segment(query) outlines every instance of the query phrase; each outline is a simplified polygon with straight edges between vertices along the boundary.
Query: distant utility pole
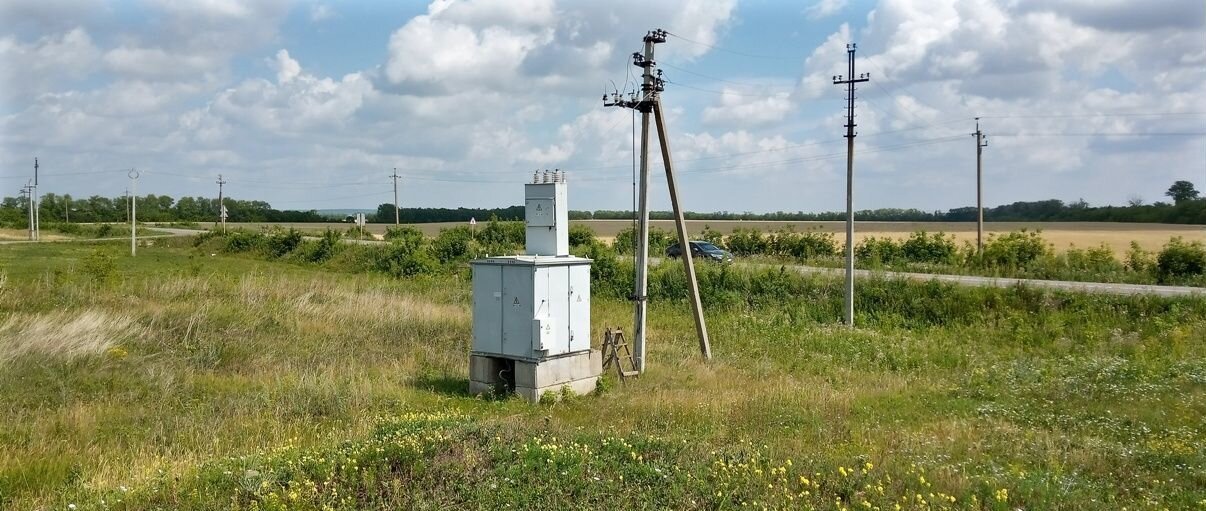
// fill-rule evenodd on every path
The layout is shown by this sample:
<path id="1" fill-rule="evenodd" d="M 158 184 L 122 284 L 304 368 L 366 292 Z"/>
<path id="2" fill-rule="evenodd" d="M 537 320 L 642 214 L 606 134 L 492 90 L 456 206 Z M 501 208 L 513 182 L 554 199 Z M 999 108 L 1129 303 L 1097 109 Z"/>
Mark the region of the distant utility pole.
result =
<path id="1" fill-rule="evenodd" d="M 393 180 L 394 201 L 395 209 L 395 226 L 400 225 L 400 212 L 398 199 L 397 184 L 400 177 L 397 173 L 396 166 L 393 170 L 393 174 L 390 176 Z"/>
<path id="2" fill-rule="evenodd" d="M 847 113 L 846 134 L 848 150 L 847 161 L 847 185 L 846 202 L 847 208 L 846 241 L 845 306 L 845 321 L 848 327 L 854 327 L 854 264 L 853 243 L 854 221 L 853 198 L 853 164 L 855 129 L 855 84 L 869 81 L 869 74 L 865 73 L 856 77 L 855 70 L 855 60 L 856 44 L 851 43 L 847 45 L 848 61 L 848 74 L 835 76 L 832 80 L 834 84 L 846 85 L 847 97 Z"/>
<path id="3" fill-rule="evenodd" d="M 224 234 L 226 231 L 226 220 L 227 214 L 224 206 L 223 187 L 226 182 L 220 173 L 216 182 L 219 186 L 219 195 L 218 200 L 219 218 L 221 225 L 221 230 Z"/>
<path id="4" fill-rule="evenodd" d="M 33 212 L 33 205 L 30 197 L 32 194 L 32 185 L 27 182 L 27 184 L 21 188 L 22 198 L 25 200 L 27 207 L 28 237 L 30 241 L 34 241 Z"/>
<path id="5" fill-rule="evenodd" d="M 648 191 L 649 179 L 649 129 L 650 113 L 655 118 L 663 161 L 682 255 L 701 353 L 705 360 L 711 360 L 710 343 L 704 319 L 694 267 L 693 256 L 677 191 L 664 116 L 660 101 L 660 94 L 664 89 L 664 81 L 661 77 L 662 71 L 657 69 L 655 77 L 654 45 L 666 42 L 667 31 L 657 29 L 647 33 L 643 39 L 645 52 L 632 54 L 634 65 L 643 68 L 643 80 L 640 94 L 632 93 L 625 99 L 618 91 L 609 96 L 603 95 L 604 105 L 631 108 L 641 112 L 641 136 L 638 232 L 636 238 L 637 266 L 632 299 L 635 303 L 633 344 L 635 353 L 634 365 L 637 371 L 644 372 L 646 359 L 647 297 L 648 286 L 649 232 Z"/>
<path id="6" fill-rule="evenodd" d="M 976 139 L 976 147 L 977 203 L 977 254 L 983 254 L 983 241 L 984 229 L 983 210 L 982 187 L 982 149 L 987 146 L 987 138 L 982 132 L 979 125 L 979 117 L 976 117 L 976 131 L 972 134 Z"/>
<path id="7" fill-rule="evenodd" d="M 139 177 L 139 173 L 136 169 L 132 169 L 128 172 L 128 176 L 131 180 L 130 197 L 130 211 L 131 233 L 131 256 L 136 256 L 136 235 L 137 231 L 136 214 L 136 200 L 137 196 L 136 187 L 137 181 Z"/>
<path id="8" fill-rule="evenodd" d="M 39 168 L 38 160 L 35 156 L 34 168 L 35 172 L 34 177 L 32 193 L 33 222 L 32 226 L 33 232 L 33 240 L 40 240 L 40 215 L 37 192 Z"/>

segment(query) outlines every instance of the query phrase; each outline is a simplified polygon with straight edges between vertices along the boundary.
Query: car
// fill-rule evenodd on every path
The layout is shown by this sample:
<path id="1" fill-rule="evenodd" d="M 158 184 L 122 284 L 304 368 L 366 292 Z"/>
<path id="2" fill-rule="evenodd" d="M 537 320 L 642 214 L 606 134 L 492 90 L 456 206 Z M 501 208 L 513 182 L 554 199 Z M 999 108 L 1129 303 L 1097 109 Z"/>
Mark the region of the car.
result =
<path id="1" fill-rule="evenodd" d="M 732 262 L 733 258 L 732 254 L 707 241 L 689 241 L 694 258 L 701 258 L 717 262 Z M 675 258 L 681 256 L 681 250 L 678 242 L 668 246 L 665 252 L 666 257 L 671 258 Z"/>

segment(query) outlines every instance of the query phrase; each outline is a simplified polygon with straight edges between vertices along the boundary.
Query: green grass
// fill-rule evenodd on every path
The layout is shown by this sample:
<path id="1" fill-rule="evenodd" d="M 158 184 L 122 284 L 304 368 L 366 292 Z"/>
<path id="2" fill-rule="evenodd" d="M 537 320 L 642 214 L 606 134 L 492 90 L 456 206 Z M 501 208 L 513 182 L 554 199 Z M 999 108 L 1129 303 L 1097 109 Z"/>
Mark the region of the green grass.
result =
<path id="1" fill-rule="evenodd" d="M 1027 289 L 986 289 L 886 280 L 860 281 L 858 330 L 838 326 L 841 284 L 837 279 L 706 267 L 703 279 L 715 359 L 707 364 L 699 359 L 677 265 L 667 264 L 653 272 L 649 372 L 632 382 L 607 378 L 600 393 L 546 405 L 466 395 L 469 287 L 463 271 L 399 280 L 375 273 L 343 273 L 338 264 L 307 265 L 219 255 L 161 242 L 129 258 L 121 241 L 102 245 L 7 246 L 0 256 L 0 507 L 16 509 L 303 509 L 546 509 L 579 508 L 643 509 L 895 509 L 1191 509 L 1206 506 L 1206 358 L 1206 300 L 1064 294 Z M 615 298 L 595 297 L 593 331 L 630 322 L 630 305 Z"/>

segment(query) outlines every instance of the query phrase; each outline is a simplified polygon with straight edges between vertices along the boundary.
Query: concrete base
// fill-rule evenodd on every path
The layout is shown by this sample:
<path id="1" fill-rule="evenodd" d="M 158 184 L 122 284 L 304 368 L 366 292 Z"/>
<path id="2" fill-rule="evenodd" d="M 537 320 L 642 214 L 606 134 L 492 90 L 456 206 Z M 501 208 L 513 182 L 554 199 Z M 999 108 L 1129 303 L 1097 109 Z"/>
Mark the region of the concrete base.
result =
<path id="1" fill-rule="evenodd" d="M 592 392 L 602 371 L 602 353 L 596 350 L 589 350 L 538 361 L 517 360 L 478 354 L 470 354 L 470 393 L 476 395 L 491 393 L 498 389 L 516 393 L 531 402 L 538 402 L 543 395 L 549 393 L 559 398 L 564 388 L 577 395 L 583 395 Z"/>

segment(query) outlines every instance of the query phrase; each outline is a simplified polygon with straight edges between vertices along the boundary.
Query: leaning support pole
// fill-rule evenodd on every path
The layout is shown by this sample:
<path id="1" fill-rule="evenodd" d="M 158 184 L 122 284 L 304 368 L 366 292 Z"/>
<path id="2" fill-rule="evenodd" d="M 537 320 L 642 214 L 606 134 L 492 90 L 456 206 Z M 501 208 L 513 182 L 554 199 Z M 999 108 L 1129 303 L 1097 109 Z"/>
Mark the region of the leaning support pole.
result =
<path id="1" fill-rule="evenodd" d="M 672 205 L 682 258 L 688 282 L 688 289 L 690 296 L 696 328 L 698 334 L 701 354 L 706 361 L 711 359 L 710 343 L 702 308 L 693 260 L 693 256 L 687 231 L 683 211 L 678 196 L 672 163 L 664 117 L 659 99 L 654 99 L 653 104 L 654 114 L 661 153 L 666 173 L 668 187 Z"/>

